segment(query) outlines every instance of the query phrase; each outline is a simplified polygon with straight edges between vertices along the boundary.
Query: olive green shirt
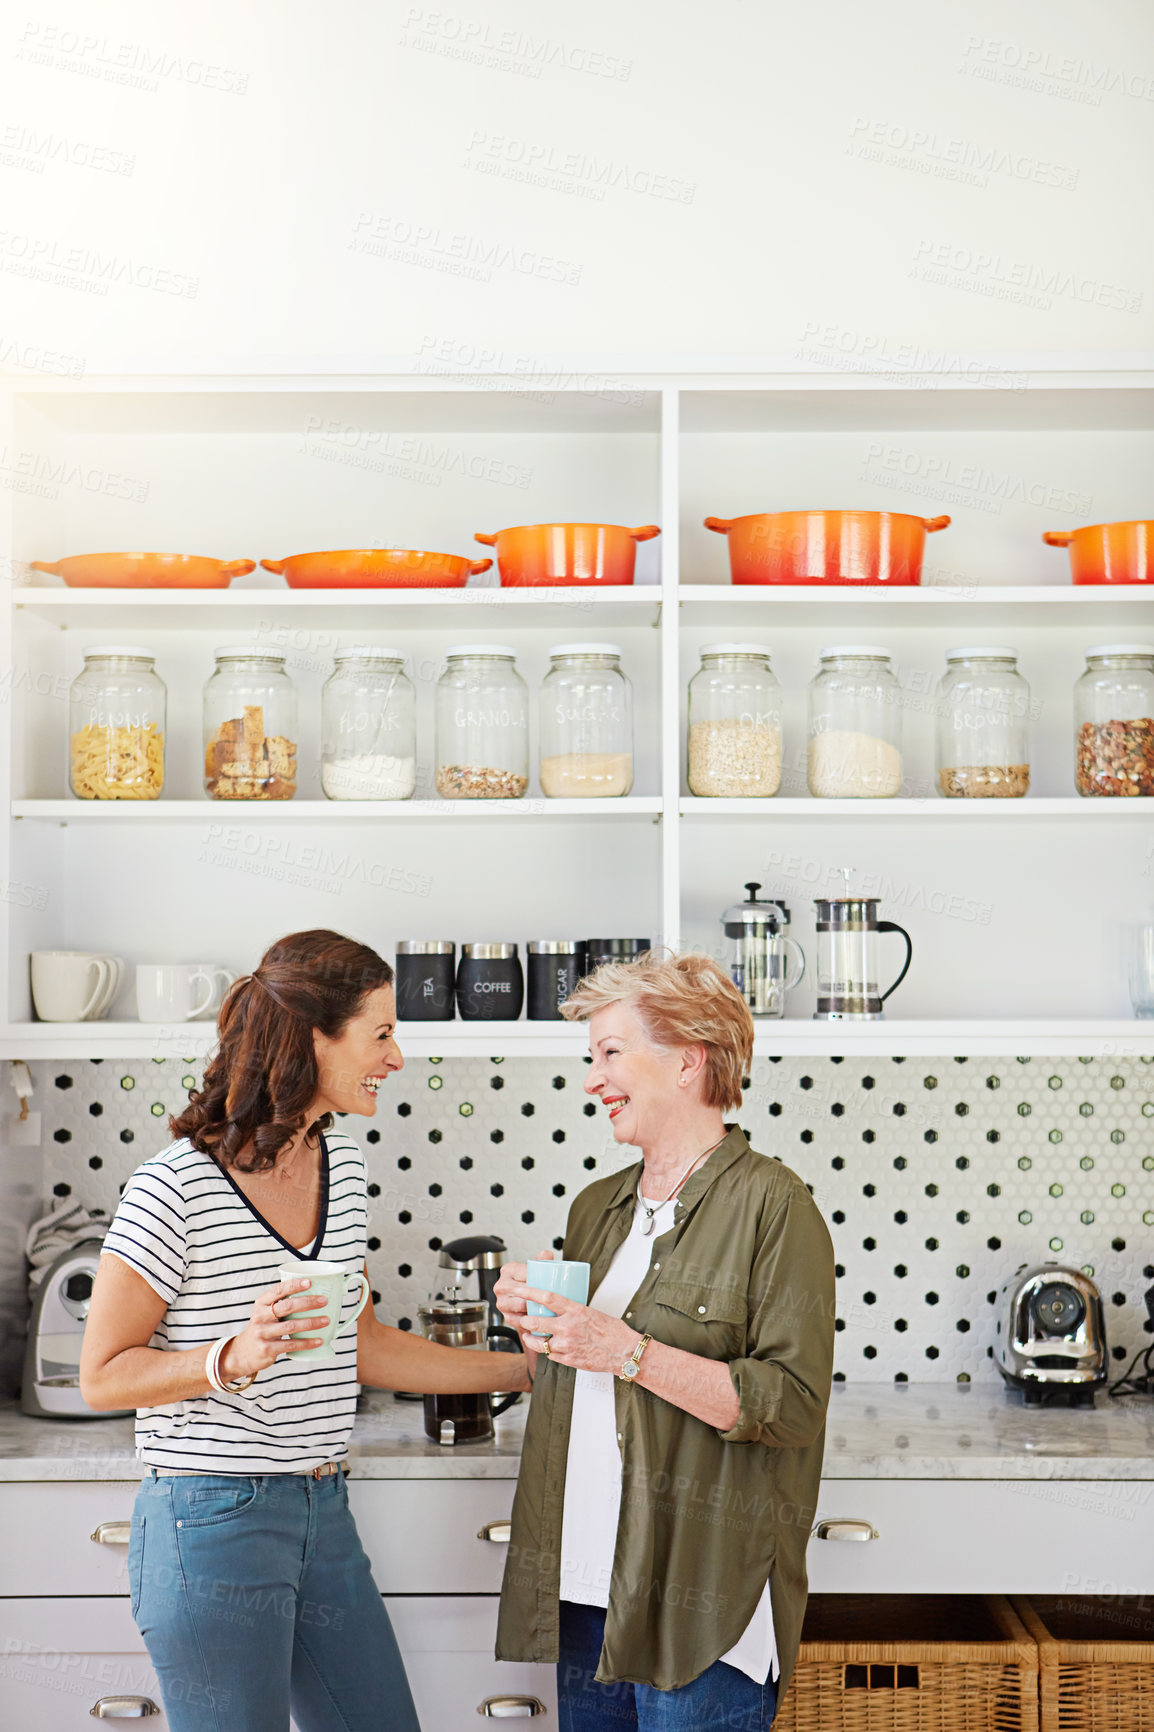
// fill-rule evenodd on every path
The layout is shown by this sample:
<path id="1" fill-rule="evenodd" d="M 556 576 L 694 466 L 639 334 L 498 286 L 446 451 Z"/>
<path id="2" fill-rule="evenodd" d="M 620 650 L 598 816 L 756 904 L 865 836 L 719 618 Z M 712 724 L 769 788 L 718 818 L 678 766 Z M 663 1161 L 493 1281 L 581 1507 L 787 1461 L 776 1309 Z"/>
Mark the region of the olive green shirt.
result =
<path id="1" fill-rule="evenodd" d="M 834 1340 L 834 1263 L 829 1231 L 804 1183 L 784 1165 L 752 1151 L 741 1129 L 730 1127 L 724 1141 L 680 1191 L 673 1227 L 656 1240 L 650 1268 L 629 1307 L 630 1325 L 677 1349 L 727 1363 L 741 1407 L 733 1428 L 721 1432 L 635 1383 L 616 1380 L 614 1394 L 624 1480 L 598 1681 L 629 1681 L 671 1690 L 689 1683 L 738 1643 L 769 1580 L 779 1665 L 778 1700 L 783 1699 L 796 1658 L 807 1593 L 805 1556 L 820 1479 Z M 509 1661 L 548 1662 L 558 1659 L 558 1593 L 564 1493 L 575 1371 L 540 1359 L 530 1405 L 501 1600 L 496 1656 Z M 631 1228 L 641 1163 L 585 1188 L 571 1208 L 563 1256 L 590 1262 L 593 1295 Z"/>

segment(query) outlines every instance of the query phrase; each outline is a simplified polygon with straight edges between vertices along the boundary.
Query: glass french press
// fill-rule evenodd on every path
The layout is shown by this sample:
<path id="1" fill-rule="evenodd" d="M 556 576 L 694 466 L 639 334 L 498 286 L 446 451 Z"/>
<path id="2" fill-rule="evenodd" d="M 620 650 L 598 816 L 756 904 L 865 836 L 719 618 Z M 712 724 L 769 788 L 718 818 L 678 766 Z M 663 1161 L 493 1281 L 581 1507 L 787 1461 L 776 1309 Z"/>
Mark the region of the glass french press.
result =
<path id="1" fill-rule="evenodd" d="M 883 1003 L 904 980 L 912 959 L 912 939 L 898 923 L 877 919 L 878 898 L 854 896 L 848 893 L 849 869 L 844 869 L 847 885 L 847 895 L 815 898 L 817 939 L 817 1008 L 814 1013 L 815 1020 L 883 1020 Z M 876 953 L 878 933 L 899 933 L 906 943 L 906 956 L 901 970 L 885 992 L 879 992 Z"/>
<path id="2" fill-rule="evenodd" d="M 785 993 L 800 983 L 805 971 L 805 959 L 799 945 L 783 934 L 789 918 L 785 903 L 775 900 L 758 900 L 759 883 L 750 882 L 745 885 L 749 899 L 727 909 L 722 918 L 728 952 L 727 963 L 730 975 L 754 1016 L 782 1018 L 784 1011 Z M 794 959 L 795 972 L 791 975 L 789 967 L 791 955 Z"/>

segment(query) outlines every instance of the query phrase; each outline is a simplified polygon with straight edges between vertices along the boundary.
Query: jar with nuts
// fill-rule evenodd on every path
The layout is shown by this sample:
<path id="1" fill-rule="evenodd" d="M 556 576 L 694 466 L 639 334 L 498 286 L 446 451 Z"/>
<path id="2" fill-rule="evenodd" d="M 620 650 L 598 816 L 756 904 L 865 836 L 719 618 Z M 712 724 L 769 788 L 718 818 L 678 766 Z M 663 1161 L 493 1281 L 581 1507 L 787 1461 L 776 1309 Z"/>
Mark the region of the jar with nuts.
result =
<path id="1" fill-rule="evenodd" d="M 152 651 L 130 646 L 99 646 L 85 651 L 84 668 L 70 688 L 70 719 L 69 786 L 74 797 L 92 800 L 153 800 L 159 798 L 164 784 L 166 708 L 166 687 L 156 672 Z"/>
<path id="2" fill-rule="evenodd" d="M 1016 650 L 1003 647 L 965 647 L 946 651 L 947 671 L 938 686 L 936 696 L 936 766 L 939 791 L 946 798 L 1021 798 L 1028 792 L 1030 779 L 1028 732 L 1030 687 L 1017 669 Z"/>
<path id="3" fill-rule="evenodd" d="M 1095 646 L 1086 651 L 1086 669 L 1075 685 L 1075 785 L 1080 796 L 1136 797 L 1154 795 L 1154 645 L 1121 643 Z"/>

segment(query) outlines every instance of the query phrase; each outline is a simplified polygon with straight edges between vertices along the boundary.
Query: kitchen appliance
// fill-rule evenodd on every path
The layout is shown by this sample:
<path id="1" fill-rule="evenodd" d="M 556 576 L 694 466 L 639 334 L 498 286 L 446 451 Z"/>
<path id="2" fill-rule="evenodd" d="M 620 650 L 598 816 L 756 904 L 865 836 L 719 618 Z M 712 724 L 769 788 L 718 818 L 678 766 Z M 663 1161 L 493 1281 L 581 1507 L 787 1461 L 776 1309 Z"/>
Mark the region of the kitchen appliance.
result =
<path id="1" fill-rule="evenodd" d="M 1101 1299 L 1094 1281 L 1079 1270 L 1050 1261 L 1032 1267 L 1022 1263 L 1002 1288 L 994 1342 L 994 1358 L 1008 1386 L 1022 1391 L 1027 1404 L 1093 1405 L 1095 1389 L 1107 1380 L 1107 1345 Z"/>
<path id="2" fill-rule="evenodd" d="M 26 1345 L 21 1396 L 22 1412 L 32 1417 L 96 1419 L 123 1415 L 93 1411 L 82 1398 L 79 1385 L 79 1365 L 85 1325 L 103 1240 L 85 1239 L 62 1253 L 44 1274 L 35 1292 Z"/>
<path id="3" fill-rule="evenodd" d="M 521 1348 L 516 1331 L 489 1323 L 490 1308 L 485 1300 L 464 1300 L 457 1297 L 458 1290 L 451 1286 L 445 1294 L 418 1308 L 418 1320 L 425 1339 L 453 1347 L 486 1352 L 489 1339 L 511 1339 L 517 1352 Z M 433 1441 L 446 1446 L 485 1440 L 493 1435 L 492 1420 L 518 1401 L 518 1392 L 499 1397 L 483 1393 L 426 1394 L 423 1398 L 425 1434 Z"/>
<path id="4" fill-rule="evenodd" d="M 425 941 L 398 941 L 396 945 L 396 1000 L 399 1019 L 403 1021 L 445 1021 L 455 1019 L 456 944 L 452 940 Z"/>
<path id="5" fill-rule="evenodd" d="M 574 991 L 586 971 L 584 942 L 572 939 L 530 941 L 527 945 L 528 961 L 528 1002 L 527 1015 L 529 1020 L 560 1020 L 560 1007 Z"/>
<path id="6" fill-rule="evenodd" d="M 261 567 L 275 575 L 283 575 L 290 589 L 401 588 L 464 588 L 468 578 L 490 570 L 492 559 L 476 560 L 445 553 L 402 549 L 357 549 L 306 553 L 281 559 L 262 559 Z"/>
<path id="7" fill-rule="evenodd" d="M 728 536 L 732 583 L 736 584 L 864 584 L 919 585 L 926 536 L 950 525 L 950 516 L 927 518 L 905 514 L 865 510 L 828 511 L 818 510 L 752 514 L 732 519 L 704 518 L 705 527 Z"/>
<path id="8" fill-rule="evenodd" d="M 515 1020 L 520 1017 L 524 999 L 524 977 L 516 943 L 463 943 L 456 978 L 456 1001 L 461 1020 Z"/>
<path id="9" fill-rule="evenodd" d="M 848 895 L 816 899 L 817 959 L 817 1005 L 814 1020 L 883 1020 L 883 1003 L 903 981 L 912 959 L 912 940 L 904 928 L 894 922 L 877 920 L 878 899 Z M 901 971 L 884 993 L 877 987 L 876 939 L 880 933 L 899 933 L 905 941 L 906 955 Z"/>
<path id="10" fill-rule="evenodd" d="M 1049 546 L 1068 548 L 1072 581 L 1074 585 L 1147 583 L 1154 581 L 1154 520 L 1129 520 L 1083 527 L 1069 531 L 1043 532 L 1042 539 Z"/>
<path id="11" fill-rule="evenodd" d="M 602 585 L 632 585 L 634 576 L 636 544 L 656 537 L 661 532 L 655 524 L 637 528 L 595 523 L 555 523 L 517 526 L 491 534 L 479 532 L 473 537 L 479 543 L 496 548 L 500 582 L 503 587 Z"/>
<path id="12" fill-rule="evenodd" d="M 759 883 L 749 881 L 745 886 L 749 894 L 746 900 L 727 909 L 721 919 L 727 943 L 727 963 L 730 975 L 754 1016 L 781 1018 L 784 1014 L 785 994 L 800 982 L 805 973 L 805 959 L 800 947 L 783 932 L 790 918 L 784 903 L 776 900 L 758 900 Z M 791 977 L 789 970 L 791 956 L 796 970 Z"/>
<path id="13" fill-rule="evenodd" d="M 160 588 L 227 588 L 234 577 L 246 575 L 255 569 L 255 560 L 242 559 L 223 562 L 214 558 L 149 552 L 141 553 L 114 552 L 70 556 L 55 562 L 32 561 L 31 569 L 60 576 L 69 587 Z"/>
<path id="14" fill-rule="evenodd" d="M 501 1267 L 509 1255 L 504 1240 L 497 1236 L 475 1235 L 455 1240 L 443 1246 L 438 1257 L 438 1267 L 451 1271 L 456 1279 L 452 1284 L 459 1291 L 474 1274 L 478 1283 L 477 1297 L 488 1305 L 490 1326 L 500 1326 L 503 1320 L 495 1304 L 494 1291 Z"/>

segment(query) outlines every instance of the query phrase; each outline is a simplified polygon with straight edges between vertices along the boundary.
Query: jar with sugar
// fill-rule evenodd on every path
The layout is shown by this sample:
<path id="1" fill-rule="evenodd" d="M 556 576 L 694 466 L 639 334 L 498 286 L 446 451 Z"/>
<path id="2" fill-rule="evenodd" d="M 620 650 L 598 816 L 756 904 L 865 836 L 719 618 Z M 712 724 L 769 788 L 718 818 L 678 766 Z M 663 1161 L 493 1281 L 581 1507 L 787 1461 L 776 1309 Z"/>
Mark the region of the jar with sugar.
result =
<path id="1" fill-rule="evenodd" d="M 892 668 L 890 650 L 872 645 L 838 645 L 819 651 L 820 669 L 809 686 L 809 734 L 807 756 L 807 778 L 810 794 L 817 798 L 892 798 L 902 791 L 900 688 Z"/>

